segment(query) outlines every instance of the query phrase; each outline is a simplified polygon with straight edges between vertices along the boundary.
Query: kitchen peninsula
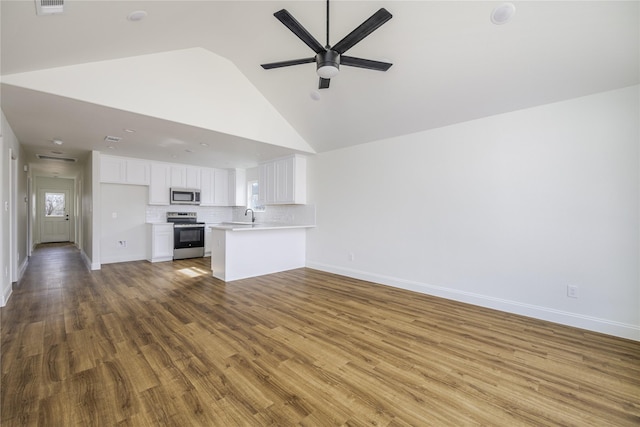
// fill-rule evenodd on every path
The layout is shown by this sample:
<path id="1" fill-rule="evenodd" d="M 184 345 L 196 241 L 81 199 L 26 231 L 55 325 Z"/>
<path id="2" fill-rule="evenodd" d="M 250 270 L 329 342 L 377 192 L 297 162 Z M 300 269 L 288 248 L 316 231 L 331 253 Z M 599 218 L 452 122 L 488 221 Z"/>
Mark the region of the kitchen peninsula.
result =
<path id="1" fill-rule="evenodd" d="M 315 225 L 289 225 L 262 223 L 222 223 L 211 227 L 211 265 L 213 277 L 226 281 L 230 281 L 284 271 L 305 266 L 306 251 L 306 229 Z"/>

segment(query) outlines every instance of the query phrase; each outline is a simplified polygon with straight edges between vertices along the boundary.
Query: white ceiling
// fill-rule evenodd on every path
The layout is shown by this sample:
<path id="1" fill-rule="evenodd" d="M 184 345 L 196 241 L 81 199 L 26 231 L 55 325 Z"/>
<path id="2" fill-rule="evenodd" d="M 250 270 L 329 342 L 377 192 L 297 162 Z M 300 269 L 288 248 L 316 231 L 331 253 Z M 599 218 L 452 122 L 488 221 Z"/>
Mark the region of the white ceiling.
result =
<path id="1" fill-rule="evenodd" d="M 382 6 L 391 12 L 393 18 L 349 51 L 349 55 L 394 63 L 388 73 L 345 67 L 316 102 L 309 95 L 318 85 L 314 63 L 266 71 L 258 64 L 312 56 L 312 52 L 271 14 L 284 7 L 321 42 L 325 42 L 325 1 L 67 1 L 63 15 L 36 16 L 33 0 L 1 1 L 1 76 L 38 70 L 199 47 L 229 59 L 316 153 L 416 132 L 506 112 L 637 84 L 640 80 L 640 1 L 534 1 L 516 2 L 516 16 L 506 25 L 493 25 L 488 17 L 498 1 L 331 1 L 331 43 L 338 41 Z M 81 159 L 88 150 L 108 151 L 113 154 L 221 167 L 248 167 L 264 159 L 286 154 L 290 149 L 183 123 L 70 98 L 3 84 L 1 106 L 15 134 L 30 153 L 58 150 Z M 129 144 L 105 150 L 104 135 L 124 136 Z M 135 10 L 146 10 L 149 16 L 138 22 L 127 21 L 126 16 Z M 161 147 L 160 141 L 180 140 L 180 147 Z M 54 147 L 50 141 L 56 137 L 65 141 L 63 147 Z M 122 134 L 125 128 L 136 129 L 135 134 Z M 183 147 L 193 145 L 193 153 L 186 153 Z"/>

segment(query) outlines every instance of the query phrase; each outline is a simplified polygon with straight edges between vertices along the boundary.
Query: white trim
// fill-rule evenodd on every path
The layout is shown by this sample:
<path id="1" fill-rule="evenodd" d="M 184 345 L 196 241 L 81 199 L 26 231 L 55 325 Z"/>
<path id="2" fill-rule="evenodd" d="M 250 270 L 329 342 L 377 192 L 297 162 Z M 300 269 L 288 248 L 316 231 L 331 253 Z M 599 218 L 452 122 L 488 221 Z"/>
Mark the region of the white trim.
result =
<path id="1" fill-rule="evenodd" d="M 307 261 L 306 266 L 310 268 L 376 283 L 470 304 L 543 320 L 632 340 L 640 341 L 640 326 L 558 310 L 551 308 L 539 306 L 468 292 L 382 275 L 321 263 Z"/>
<path id="2" fill-rule="evenodd" d="M 12 286 L 9 286 L 8 288 L 8 292 L 0 298 L 0 307 L 5 307 L 8 302 L 9 299 L 12 294 Z"/>
<path id="3" fill-rule="evenodd" d="M 84 262 L 87 269 L 92 270 L 100 270 L 101 268 L 101 264 L 96 262 L 95 264 L 87 255 L 84 251 L 85 250 L 80 250 L 81 255 L 82 259 Z"/>
<path id="4" fill-rule="evenodd" d="M 103 257 L 101 260 L 101 264 L 106 264 L 117 263 L 137 261 L 143 261 L 147 260 L 146 254 L 141 257 L 129 255 L 113 256 Z M 170 258 L 171 260 L 174 258 Z"/>
<path id="5" fill-rule="evenodd" d="M 17 281 L 19 282 L 22 278 L 25 272 L 29 262 L 29 257 L 25 257 L 25 258 L 21 264 L 20 265 L 18 271 L 18 277 Z"/>

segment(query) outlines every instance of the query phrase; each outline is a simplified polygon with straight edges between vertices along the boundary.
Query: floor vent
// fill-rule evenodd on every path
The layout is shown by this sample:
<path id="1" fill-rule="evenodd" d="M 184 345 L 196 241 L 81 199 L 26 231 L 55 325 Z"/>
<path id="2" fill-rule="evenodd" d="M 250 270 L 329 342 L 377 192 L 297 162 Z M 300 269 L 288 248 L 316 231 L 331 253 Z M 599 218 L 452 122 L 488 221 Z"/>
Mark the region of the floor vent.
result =
<path id="1" fill-rule="evenodd" d="M 60 157 L 47 155 L 43 154 L 36 154 L 36 157 L 41 160 L 53 160 L 67 162 L 77 162 L 77 158 Z"/>
<path id="2" fill-rule="evenodd" d="M 36 11 L 37 15 L 45 15 L 58 14 L 63 13 L 64 5 L 64 0 L 35 0 L 36 7 Z"/>

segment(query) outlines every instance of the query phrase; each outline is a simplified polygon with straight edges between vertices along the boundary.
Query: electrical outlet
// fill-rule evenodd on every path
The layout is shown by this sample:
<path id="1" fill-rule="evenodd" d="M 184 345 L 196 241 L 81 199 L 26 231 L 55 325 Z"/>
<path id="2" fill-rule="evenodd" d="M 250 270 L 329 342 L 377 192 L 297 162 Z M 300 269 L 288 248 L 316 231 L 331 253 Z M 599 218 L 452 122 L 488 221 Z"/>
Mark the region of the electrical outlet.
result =
<path id="1" fill-rule="evenodd" d="M 578 286 L 574 285 L 567 285 L 567 296 L 571 298 L 578 298 Z"/>

